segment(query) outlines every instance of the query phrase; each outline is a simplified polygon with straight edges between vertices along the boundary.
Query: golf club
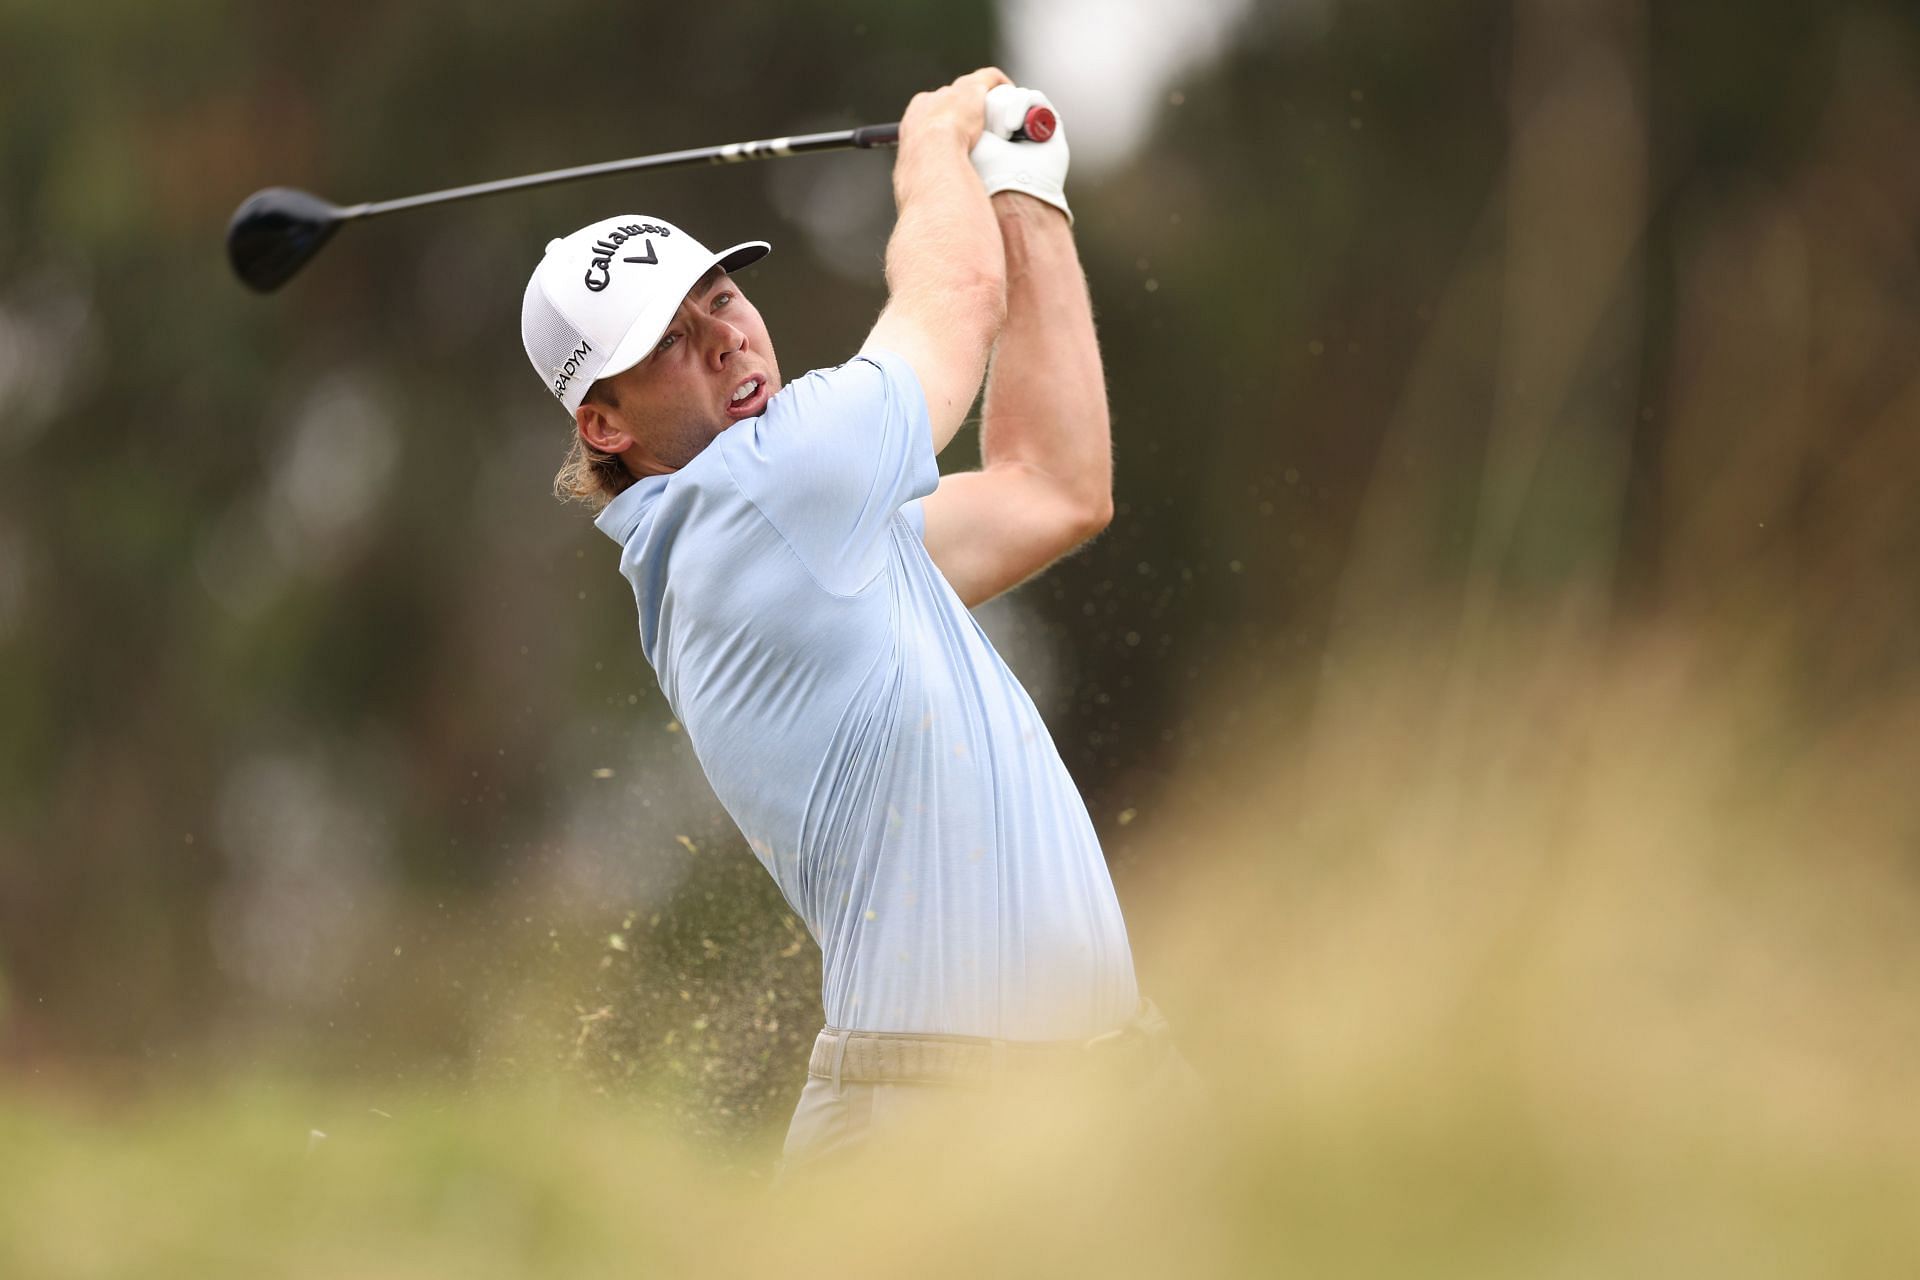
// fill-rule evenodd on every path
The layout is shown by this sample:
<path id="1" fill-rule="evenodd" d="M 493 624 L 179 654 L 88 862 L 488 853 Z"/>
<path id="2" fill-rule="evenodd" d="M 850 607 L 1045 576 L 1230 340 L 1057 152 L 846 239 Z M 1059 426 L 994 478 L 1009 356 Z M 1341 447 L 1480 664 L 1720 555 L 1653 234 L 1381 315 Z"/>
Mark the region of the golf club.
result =
<path id="1" fill-rule="evenodd" d="M 341 207 L 306 191 L 279 187 L 264 189 L 248 197 L 237 209 L 227 229 L 227 252 L 237 276 L 252 289 L 264 293 L 278 289 L 318 253 L 344 222 L 430 205 L 626 172 L 719 164 L 845 149 L 865 149 L 897 145 L 899 124 L 889 123 L 836 131 L 753 141 L 656 154 L 551 171 L 388 200 Z M 1014 135 L 1015 140 L 1046 141 L 1056 131 L 1056 117 L 1049 108 L 1035 105 L 1027 113 L 1023 128 Z"/>

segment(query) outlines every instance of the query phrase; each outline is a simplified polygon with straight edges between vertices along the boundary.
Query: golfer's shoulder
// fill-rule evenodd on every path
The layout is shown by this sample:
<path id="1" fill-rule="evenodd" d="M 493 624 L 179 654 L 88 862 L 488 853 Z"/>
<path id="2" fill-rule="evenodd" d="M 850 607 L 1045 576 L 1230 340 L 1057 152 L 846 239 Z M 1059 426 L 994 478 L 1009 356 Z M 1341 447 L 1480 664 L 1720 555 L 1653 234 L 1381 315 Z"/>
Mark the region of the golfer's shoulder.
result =
<path id="1" fill-rule="evenodd" d="M 880 349 L 865 349 L 839 364 L 813 369 L 782 389 L 769 404 L 762 417 L 777 423 L 783 416 L 799 418 L 818 416 L 837 418 L 866 411 L 882 413 L 902 376 L 911 378 L 911 371 L 899 357 Z"/>
<path id="2" fill-rule="evenodd" d="M 830 465 L 839 452 L 866 452 L 877 425 L 898 417 L 902 390 L 887 362 L 898 358 L 864 352 L 837 366 L 814 369 L 781 387 L 760 415 L 734 424 L 716 439 L 719 454 L 738 475 L 765 465 L 791 466 L 804 456 L 809 466 Z"/>

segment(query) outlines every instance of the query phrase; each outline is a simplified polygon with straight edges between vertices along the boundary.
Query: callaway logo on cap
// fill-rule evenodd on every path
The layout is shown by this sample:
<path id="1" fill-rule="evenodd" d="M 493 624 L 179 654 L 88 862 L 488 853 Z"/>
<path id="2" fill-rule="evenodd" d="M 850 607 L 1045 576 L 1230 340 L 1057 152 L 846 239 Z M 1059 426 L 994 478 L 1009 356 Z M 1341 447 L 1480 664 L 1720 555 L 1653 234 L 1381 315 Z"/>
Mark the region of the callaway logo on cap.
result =
<path id="1" fill-rule="evenodd" d="M 716 254 L 672 224 L 644 215 L 622 215 L 596 222 L 550 244 L 529 282 L 523 299 L 522 334 L 527 355 L 546 386 L 570 413 L 580 405 L 593 381 L 630 369 L 653 350 L 691 287 L 716 263 L 730 273 L 755 262 L 771 250 L 767 241 L 746 241 Z"/>

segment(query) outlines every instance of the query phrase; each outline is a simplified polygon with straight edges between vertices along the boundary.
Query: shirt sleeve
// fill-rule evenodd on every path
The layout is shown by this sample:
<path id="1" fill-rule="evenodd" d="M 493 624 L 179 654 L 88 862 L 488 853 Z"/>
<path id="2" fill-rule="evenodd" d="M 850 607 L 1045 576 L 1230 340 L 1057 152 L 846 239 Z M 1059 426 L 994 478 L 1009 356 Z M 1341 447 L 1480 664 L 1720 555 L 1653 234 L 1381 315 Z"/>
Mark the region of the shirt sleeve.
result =
<path id="1" fill-rule="evenodd" d="M 825 589 L 851 595 L 867 586 L 884 566 L 889 527 L 907 503 L 932 493 L 939 481 L 925 396 L 911 365 L 892 352 L 870 349 L 838 368 L 810 372 L 782 389 L 759 416 L 724 434 L 719 444 L 733 480 Z"/>

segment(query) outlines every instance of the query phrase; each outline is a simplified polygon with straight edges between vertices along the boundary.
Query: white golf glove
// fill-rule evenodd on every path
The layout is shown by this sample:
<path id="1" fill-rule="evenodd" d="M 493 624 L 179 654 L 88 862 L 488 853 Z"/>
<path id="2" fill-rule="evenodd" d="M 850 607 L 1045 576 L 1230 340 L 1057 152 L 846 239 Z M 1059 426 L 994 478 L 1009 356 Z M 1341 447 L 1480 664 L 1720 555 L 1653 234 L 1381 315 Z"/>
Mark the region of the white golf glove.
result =
<path id="1" fill-rule="evenodd" d="M 990 90 L 985 97 L 985 120 L 983 133 L 969 156 L 989 195 L 1008 190 L 1023 192 L 1058 208 L 1072 225 L 1073 216 L 1063 193 L 1070 155 L 1063 124 L 1046 143 L 1010 140 L 1012 134 L 1022 127 L 1028 109 L 1035 105 L 1052 106 L 1043 92 L 1011 85 L 999 85 Z"/>

